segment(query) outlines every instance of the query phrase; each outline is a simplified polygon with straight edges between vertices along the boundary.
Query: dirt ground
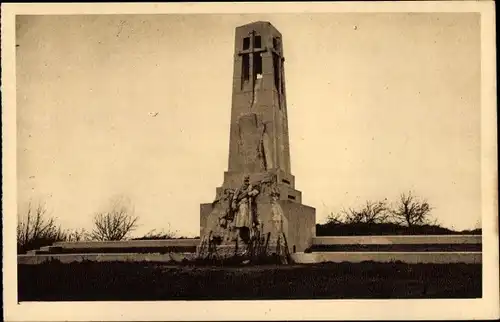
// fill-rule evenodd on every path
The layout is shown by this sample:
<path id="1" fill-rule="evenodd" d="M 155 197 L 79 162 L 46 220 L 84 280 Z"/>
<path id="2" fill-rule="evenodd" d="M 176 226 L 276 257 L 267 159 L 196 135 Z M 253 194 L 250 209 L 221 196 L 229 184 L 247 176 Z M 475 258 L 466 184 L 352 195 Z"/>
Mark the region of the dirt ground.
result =
<path id="1" fill-rule="evenodd" d="M 386 299 L 409 298 L 480 298 L 482 293 L 481 265 L 473 264 L 416 264 L 392 263 L 386 264 L 369 262 L 357 263 L 330 263 L 307 265 L 270 265 L 222 267 L 211 266 L 170 265 L 150 263 L 105 263 L 89 262 L 66 264 L 53 262 L 39 265 L 18 265 L 18 287 L 19 301 L 107 301 L 176 300 L 222 300 L 226 299 L 247 300 L 280 299 Z"/>

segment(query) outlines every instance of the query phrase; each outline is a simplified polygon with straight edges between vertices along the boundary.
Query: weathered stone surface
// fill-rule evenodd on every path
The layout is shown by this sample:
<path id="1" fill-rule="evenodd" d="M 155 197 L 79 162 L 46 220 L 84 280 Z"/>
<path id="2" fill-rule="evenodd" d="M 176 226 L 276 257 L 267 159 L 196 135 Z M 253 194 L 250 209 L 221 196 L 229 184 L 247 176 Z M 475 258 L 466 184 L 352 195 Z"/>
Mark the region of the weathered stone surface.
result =
<path id="1" fill-rule="evenodd" d="M 119 253 L 117 254 L 56 254 L 34 255 L 18 255 L 18 264 L 31 265 L 41 264 L 48 261 L 55 260 L 64 263 L 80 262 L 84 261 L 107 262 L 150 262 L 173 263 L 179 263 L 185 261 L 191 261 L 195 259 L 195 253 L 181 253 L 161 254 L 149 253 L 145 254 L 129 253 Z"/>
<path id="2" fill-rule="evenodd" d="M 199 244 L 199 239 L 191 238 L 186 238 L 184 239 L 154 240 L 136 240 L 114 241 L 97 241 L 65 242 L 58 242 L 54 243 L 51 247 L 71 248 L 114 248 L 135 247 L 139 248 L 146 247 L 155 247 L 178 246 L 190 246 Z"/>
<path id="3" fill-rule="evenodd" d="M 115 253 L 163 253 L 161 254 L 176 252 L 174 253 L 185 252 L 195 252 L 196 247 L 199 243 L 199 239 L 193 238 L 189 239 L 156 240 L 137 240 L 115 241 L 92 241 L 70 242 L 57 242 L 50 246 L 44 246 L 37 250 L 32 250 L 27 253 L 28 255 L 43 254 L 77 254 L 106 253 L 110 254 Z"/>
<path id="4" fill-rule="evenodd" d="M 295 181 L 291 172 L 283 57 L 282 36 L 269 22 L 256 22 L 236 28 L 234 71 L 229 150 L 228 170 L 225 174 L 222 186 L 216 189 L 216 197 L 214 202 L 200 205 L 200 246 L 197 251 L 201 257 L 205 253 L 214 254 L 220 247 L 224 257 L 229 255 L 232 248 L 234 254 L 238 254 L 240 248 L 247 248 L 254 252 L 256 247 L 262 249 L 262 237 L 265 241 L 265 253 L 284 252 L 302 251 L 309 247 L 315 234 L 315 209 L 301 204 L 302 199 L 301 192 L 295 189 Z M 203 241 L 211 246 L 203 247 Z"/>
<path id="5" fill-rule="evenodd" d="M 388 244 L 482 244 L 482 236 L 478 235 L 414 235 L 410 236 L 408 235 L 398 236 L 393 236 L 315 236 L 312 243 L 316 245 L 372 245 L 377 244 L 381 245 Z"/>
<path id="6" fill-rule="evenodd" d="M 262 172 L 267 169 L 265 152 L 264 151 L 264 125 L 255 113 L 249 113 L 240 116 L 238 119 L 238 130 L 239 134 L 238 141 L 238 154 L 243 173 L 249 173 Z"/>
<path id="7" fill-rule="evenodd" d="M 316 224 L 315 209 L 308 206 L 288 201 L 279 201 L 288 220 L 288 233 L 287 231 L 288 244 L 291 252 L 300 252 L 305 250 L 312 244 L 312 239 L 315 235 Z"/>
<path id="8" fill-rule="evenodd" d="M 383 262 L 393 262 L 400 261 L 404 263 L 413 264 L 432 263 L 439 264 L 462 263 L 478 264 L 482 263 L 482 252 L 397 252 L 399 253 L 391 252 L 315 252 L 313 253 L 295 253 L 291 255 L 293 262 L 301 264 L 307 264 L 327 262 L 334 262 L 338 263 L 343 262 L 357 263 L 366 261 Z"/>
<path id="9" fill-rule="evenodd" d="M 242 158 L 240 142 L 241 138 L 241 116 L 252 114 L 257 115 L 257 120 L 252 122 L 255 129 L 255 139 L 261 140 L 261 151 L 267 149 L 269 153 L 261 154 L 266 162 L 266 169 L 281 168 L 286 172 L 290 173 L 290 159 L 286 113 L 285 86 L 282 59 L 283 61 L 283 51 L 282 42 L 277 40 L 283 37 L 269 22 L 256 22 L 236 28 L 235 43 L 233 86 L 230 139 L 229 165 L 227 169 L 231 172 L 246 172 L 248 165 L 255 158 L 251 157 L 248 161 Z M 248 172 L 255 172 L 259 170 L 255 169 Z"/>

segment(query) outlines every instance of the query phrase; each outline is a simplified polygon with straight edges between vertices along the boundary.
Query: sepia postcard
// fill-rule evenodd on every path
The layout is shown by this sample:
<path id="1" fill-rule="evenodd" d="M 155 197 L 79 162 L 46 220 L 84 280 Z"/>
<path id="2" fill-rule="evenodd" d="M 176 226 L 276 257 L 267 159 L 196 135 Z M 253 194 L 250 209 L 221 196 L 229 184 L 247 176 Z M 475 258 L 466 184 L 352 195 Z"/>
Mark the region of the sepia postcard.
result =
<path id="1" fill-rule="evenodd" d="M 492 1 L 399 1 L 389 2 L 22 4 L 1 4 L 2 181 L 4 317 L 6 321 L 233 320 L 352 320 L 499 319 L 498 202 L 495 13 Z"/>

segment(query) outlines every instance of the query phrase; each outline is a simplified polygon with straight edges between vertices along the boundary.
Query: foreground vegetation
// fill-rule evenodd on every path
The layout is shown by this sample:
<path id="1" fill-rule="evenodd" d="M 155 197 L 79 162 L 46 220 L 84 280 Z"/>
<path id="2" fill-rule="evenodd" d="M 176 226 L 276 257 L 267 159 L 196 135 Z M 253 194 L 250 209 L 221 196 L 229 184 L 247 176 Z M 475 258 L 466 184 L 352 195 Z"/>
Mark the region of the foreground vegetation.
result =
<path id="1" fill-rule="evenodd" d="M 170 265 L 150 263 L 89 262 L 62 264 L 57 261 L 38 265 L 18 265 L 18 293 L 19 301 L 125 301 L 156 300 L 224 300 L 307 299 L 388 299 L 411 298 L 480 298 L 482 292 L 481 264 L 417 264 L 364 262 L 360 263 L 331 263 L 307 265 L 290 265 L 224 266 L 208 266 Z"/>

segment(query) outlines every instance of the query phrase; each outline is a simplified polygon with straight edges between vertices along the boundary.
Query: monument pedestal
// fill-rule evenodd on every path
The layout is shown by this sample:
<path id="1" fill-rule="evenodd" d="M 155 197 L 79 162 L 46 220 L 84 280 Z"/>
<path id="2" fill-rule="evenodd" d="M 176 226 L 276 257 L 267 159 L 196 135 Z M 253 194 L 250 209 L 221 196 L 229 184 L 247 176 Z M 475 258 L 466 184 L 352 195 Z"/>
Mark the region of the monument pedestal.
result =
<path id="1" fill-rule="evenodd" d="M 201 242 L 209 238 L 211 247 L 216 246 L 237 254 L 233 234 L 236 233 L 246 245 L 253 245 L 255 240 L 248 236 L 251 230 L 253 236 L 270 236 L 268 247 L 272 250 L 274 244 L 279 248 L 286 243 L 289 253 L 305 251 L 312 243 L 312 239 L 315 234 L 315 209 L 302 204 L 302 193 L 295 188 L 295 180 L 291 170 L 290 153 L 284 67 L 283 39 L 281 33 L 268 22 L 259 21 L 236 28 L 235 38 L 234 66 L 228 166 L 222 186 L 217 188 L 215 202 L 200 205 L 200 234 Z"/>
<path id="2" fill-rule="evenodd" d="M 315 209 L 305 205 L 286 200 L 278 200 L 277 202 L 282 209 L 284 217 L 283 232 L 287 239 L 288 248 L 290 253 L 297 252 L 302 252 L 312 245 L 312 239 L 315 235 L 316 224 L 315 215 Z M 270 244 L 271 249 L 278 232 L 273 221 L 272 202 L 265 203 L 257 203 L 257 215 L 261 224 L 261 236 L 266 236 L 269 232 L 271 237 Z M 208 236 L 213 226 L 209 223 L 214 220 L 209 218 L 215 208 L 212 203 L 206 203 L 200 205 L 200 237 Z"/>

